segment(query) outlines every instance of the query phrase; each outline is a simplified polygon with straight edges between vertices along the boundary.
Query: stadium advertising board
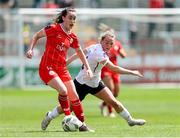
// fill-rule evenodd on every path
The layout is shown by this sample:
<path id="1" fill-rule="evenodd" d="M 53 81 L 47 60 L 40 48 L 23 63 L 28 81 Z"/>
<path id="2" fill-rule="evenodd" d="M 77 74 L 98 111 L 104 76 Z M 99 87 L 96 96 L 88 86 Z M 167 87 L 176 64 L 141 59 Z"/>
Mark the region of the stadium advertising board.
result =
<path id="1" fill-rule="evenodd" d="M 179 83 L 180 81 L 180 67 L 143 67 L 145 68 L 140 67 L 138 68 L 130 68 L 133 69 L 137 69 L 141 71 L 143 73 L 144 77 L 142 78 L 135 77 L 133 76 L 121 75 L 121 79 L 123 83 Z M 0 86 L 9 86 L 16 87 L 20 85 L 18 84 L 20 79 L 19 77 L 19 75 L 20 77 L 18 68 L 15 67 L 8 70 L 2 67 L 0 67 L 0 73 L 1 71 L 0 78 Z M 39 79 L 38 68 L 36 67 L 26 67 L 25 70 L 25 81 L 26 85 L 31 85 L 29 86 L 37 85 L 41 85 L 44 83 Z M 74 78 L 77 74 L 79 70 L 79 67 L 70 67 L 69 69 L 73 77 Z"/>

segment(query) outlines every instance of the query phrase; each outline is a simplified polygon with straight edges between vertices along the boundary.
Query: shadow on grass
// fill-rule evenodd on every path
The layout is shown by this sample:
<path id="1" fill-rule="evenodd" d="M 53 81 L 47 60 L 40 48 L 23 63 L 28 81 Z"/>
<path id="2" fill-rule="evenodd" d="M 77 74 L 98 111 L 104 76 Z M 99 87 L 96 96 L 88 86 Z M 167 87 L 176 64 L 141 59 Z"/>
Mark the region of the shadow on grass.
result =
<path id="1" fill-rule="evenodd" d="M 62 130 L 56 130 L 50 131 L 36 130 L 33 130 L 29 131 L 24 131 L 24 133 L 50 133 L 55 132 L 53 133 L 61 132 L 65 132 Z"/>

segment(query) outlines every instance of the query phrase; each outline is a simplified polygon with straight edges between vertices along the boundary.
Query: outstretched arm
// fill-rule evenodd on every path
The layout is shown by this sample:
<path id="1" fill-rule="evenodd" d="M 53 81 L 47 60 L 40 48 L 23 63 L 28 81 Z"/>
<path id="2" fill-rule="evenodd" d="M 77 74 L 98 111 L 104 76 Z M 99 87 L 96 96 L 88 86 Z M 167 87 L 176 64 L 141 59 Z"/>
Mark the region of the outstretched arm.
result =
<path id="1" fill-rule="evenodd" d="M 33 55 L 33 48 L 34 48 L 36 44 L 39 39 L 46 36 L 44 29 L 39 30 L 41 31 L 35 33 L 32 38 L 32 40 L 28 49 L 27 54 L 26 52 L 26 57 L 31 59 Z"/>
<path id="2" fill-rule="evenodd" d="M 117 73 L 122 74 L 129 74 L 141 77 L 143 77 L 143 75 L 137 70 L 129 70 L 115 65 L 110 61 L 109 60 L 105 66 L 109 68 L 111 70 Z"/>

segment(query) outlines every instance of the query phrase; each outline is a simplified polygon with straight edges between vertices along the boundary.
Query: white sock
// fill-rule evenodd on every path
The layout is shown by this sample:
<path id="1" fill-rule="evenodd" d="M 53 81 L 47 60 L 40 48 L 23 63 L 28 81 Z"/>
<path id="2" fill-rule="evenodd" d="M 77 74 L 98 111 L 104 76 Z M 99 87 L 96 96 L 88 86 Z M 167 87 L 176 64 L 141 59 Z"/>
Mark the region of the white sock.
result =
<path id="1" fill-rule="evenodd" d="M 121 117 L 122 117 L 127 121 L 133 120 L 132 119 L 132 118 L 130 114 L 126 108 L 123 108 L 123 111 L 119 113 Z"/>
<path id="2" fill-rule="evenodd" d="M 50 111 L 48 115 L 50 119 L 53 119 L 59 116 L 58 109 L 57 108 L 59 107 L 55 107 L 52 111 L 51 113 Z"/>

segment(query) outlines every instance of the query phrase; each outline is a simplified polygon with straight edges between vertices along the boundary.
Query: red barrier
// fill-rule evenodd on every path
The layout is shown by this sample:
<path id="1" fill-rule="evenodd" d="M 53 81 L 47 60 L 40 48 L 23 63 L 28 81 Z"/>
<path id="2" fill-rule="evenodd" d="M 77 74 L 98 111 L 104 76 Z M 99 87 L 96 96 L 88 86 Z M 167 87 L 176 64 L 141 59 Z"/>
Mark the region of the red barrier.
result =
<path id="1" fill-rule="evenodd" d="M 143 78 L 136 78 L 127 76 L 123 76 L 123 74 L 121 77 L 123 82 L 128 83 L 180 83 L 180 67 L 138 67 L 134 68 L 129 68 L 134 70 L 135 69 L 139 70 L 144 76 Z"/>

